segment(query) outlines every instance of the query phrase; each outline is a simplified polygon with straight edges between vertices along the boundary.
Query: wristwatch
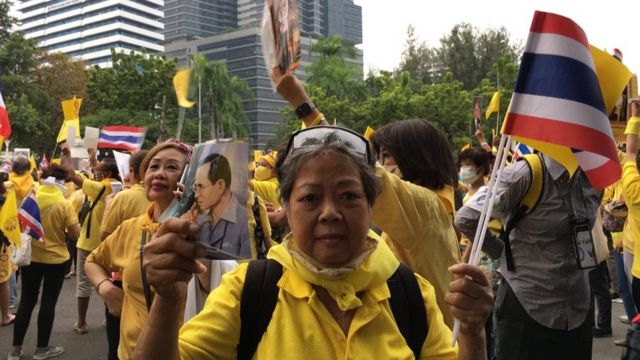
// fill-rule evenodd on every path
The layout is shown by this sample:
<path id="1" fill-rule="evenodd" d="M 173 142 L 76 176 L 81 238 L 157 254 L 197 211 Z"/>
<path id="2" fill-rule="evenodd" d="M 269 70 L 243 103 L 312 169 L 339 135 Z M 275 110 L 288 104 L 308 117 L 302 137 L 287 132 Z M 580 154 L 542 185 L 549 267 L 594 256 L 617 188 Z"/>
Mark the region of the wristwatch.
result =
<path id="1" fill-rule="evenodd" d="M 305 102 L 303 103 L 295 109 L 295 113 L 298 118 L 301 119 L 307 116 L 312 113 L 312 111 L 316 108 L 314 103 L 310 101 L 309 102 Z"/>

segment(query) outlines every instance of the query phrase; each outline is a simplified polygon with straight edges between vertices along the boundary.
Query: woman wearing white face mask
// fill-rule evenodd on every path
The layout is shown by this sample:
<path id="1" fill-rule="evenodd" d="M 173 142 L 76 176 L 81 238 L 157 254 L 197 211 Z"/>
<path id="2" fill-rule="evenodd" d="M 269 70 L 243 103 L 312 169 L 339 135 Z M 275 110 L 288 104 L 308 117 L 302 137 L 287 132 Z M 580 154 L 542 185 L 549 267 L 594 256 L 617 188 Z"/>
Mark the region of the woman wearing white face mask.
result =
<path id="1" fill-rule="evenodd" d="M 460 153 L 458 158 L 459 176 L 460 181 L 464 184 L 468 191 L 463 200 L 465 204 L 480 188 L 486 184 L 485 178 L 489 175 L 490 159 L 490 155 L 483 149 L 478 147 L 474 147 L 465 150 Z"/>

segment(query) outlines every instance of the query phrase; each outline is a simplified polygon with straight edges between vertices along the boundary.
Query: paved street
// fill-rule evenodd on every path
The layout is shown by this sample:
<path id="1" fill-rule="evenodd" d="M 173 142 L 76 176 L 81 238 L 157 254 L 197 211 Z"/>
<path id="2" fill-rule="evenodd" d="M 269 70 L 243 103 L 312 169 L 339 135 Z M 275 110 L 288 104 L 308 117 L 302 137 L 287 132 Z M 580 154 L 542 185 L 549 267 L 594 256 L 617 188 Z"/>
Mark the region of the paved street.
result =
<path id="1" fill-rule="evenodd" d="M 55 359 L 90 360 L 99 360 L 106 359 L 107 350 L 105 329 L 103 325 L 104 313 L 104 306 L 96 294 L 92 296 L 88 317 L 89 327 L 89 333 L 84 335 L 78 335 L 73 332 L 72 327 L 76 319 L 75 277 L 70 279 L 66 280 L 58 303 L 55 322 L 50 344 L 65 346 L 65 354 Z M 624 337 L 626 333 L 627 326 L 621 323 L 617 318 L 625 312 L 621 303 L 613 303 L 613 338 L 594 339 L 593 350 L 593 359 L 601 360 L 620 359 L 621 348 L 613 345 L 613 340 Z M 36 347 L 37 307 L 36 307 L 24 344 L 25 355 L 24 359 L 30 359 Z M 0 327 L 0 359 L 4 359 L 12 341 L 12 327 Z"/>

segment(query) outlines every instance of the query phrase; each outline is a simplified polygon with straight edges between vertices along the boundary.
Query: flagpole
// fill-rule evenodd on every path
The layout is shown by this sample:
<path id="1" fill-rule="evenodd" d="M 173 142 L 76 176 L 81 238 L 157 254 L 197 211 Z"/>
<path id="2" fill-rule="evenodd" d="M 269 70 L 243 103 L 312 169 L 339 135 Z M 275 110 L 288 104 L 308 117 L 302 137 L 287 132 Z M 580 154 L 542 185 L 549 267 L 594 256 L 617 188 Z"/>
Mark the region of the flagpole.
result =
<path id="1" fill-rule="evenodd" d="M 496 188 L 495 184 L 499 182 L 505 165 L 508 153 L 508 149 L 511 145 L 512 139 L 511 135 L 507 136 L 502 136 L 500 142 L 496 158 L 494 162 L 494 170 L 491 175 L 489 184 L 486 191 L 485 199 L 481 213 L 478 222 L 476 231 L 472 245 L 471 254 L 467 263 L 474 265 L 478 264 L 480 250 L 484 242 L 486 230 L 491 217 L 496 194 Z M 460 321 L 455 319 L 453 330 L 453 338 L 452 347 L 457 341 L 460 329 Z"/>
<path id="2" fill-rule="evenodd" d="M 198 127 L 198 143 L 202 143 L 201 134 L 202 127 L 202 123 L 201 102 L 202 104 L 201 95 L 201 76 L 198 76 Z"/>
<path id="3" fill-rule="evenodd" d="M 8 160 L 9 157 L 9 145 L 11 141 L 12 140 L 7 139 L 5 140 L 6 150 L 6 156 Z"/>
<path id="4" fill-rule="evenodd" d="M 496 128 L 496 134 L 499 134 L 500 128 L 500 106 L 498 105 L 497 113 Z M 497 91 L 500 92 L 499 72 L 499 65 L 497 68 Z"/>

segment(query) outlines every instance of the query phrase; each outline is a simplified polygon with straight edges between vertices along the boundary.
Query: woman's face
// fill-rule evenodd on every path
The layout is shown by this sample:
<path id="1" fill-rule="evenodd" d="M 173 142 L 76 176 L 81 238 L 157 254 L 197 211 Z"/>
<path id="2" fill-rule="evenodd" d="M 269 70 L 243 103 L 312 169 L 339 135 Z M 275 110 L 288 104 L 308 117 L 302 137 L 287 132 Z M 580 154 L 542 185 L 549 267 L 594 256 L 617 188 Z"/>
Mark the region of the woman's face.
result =
<path id="1" fill-rule="evenodd" d="M 347 263 L 363 251 L 370 223 L 371 208 L 366 198 L 363 185 L 357 169 L 342 157 L 334 154 L 328 154 L 309 159 L 299 168 L 286 209 L 289 222 L 297 247 L 302 251 L 324 265 L 338 267 Z"/>
<path id="2" fill-rule="evenodd" d="M 172 201 L 174 197 L 173 191 L 177 188 L 177 184 L 180 179 L 186 163 L 186 158 L 184 154 L 176 149 L 168 148 L 159 152 L 150 160 L 149 165 L 144 178 L 144 186 L 147 197 L 150 201 L 167 203 Z"/>

